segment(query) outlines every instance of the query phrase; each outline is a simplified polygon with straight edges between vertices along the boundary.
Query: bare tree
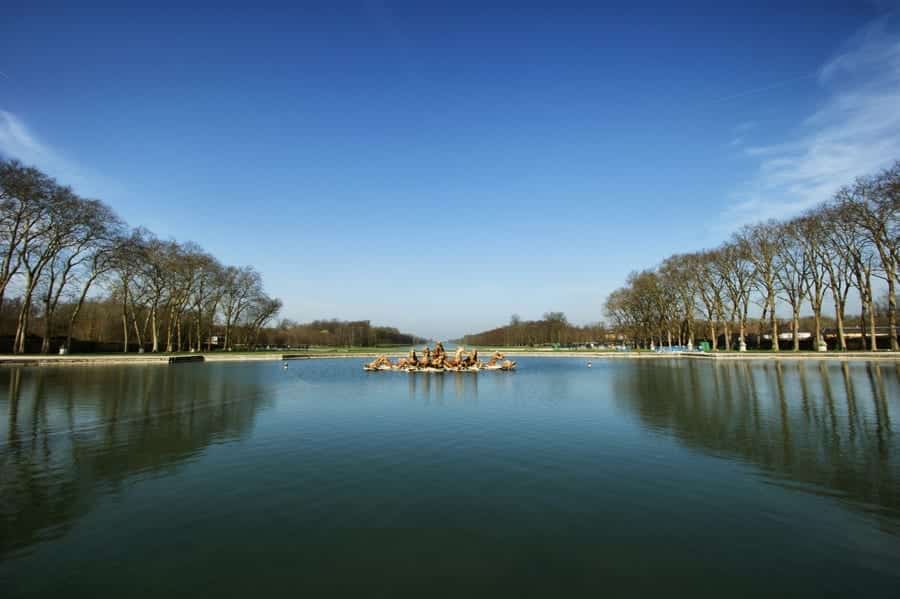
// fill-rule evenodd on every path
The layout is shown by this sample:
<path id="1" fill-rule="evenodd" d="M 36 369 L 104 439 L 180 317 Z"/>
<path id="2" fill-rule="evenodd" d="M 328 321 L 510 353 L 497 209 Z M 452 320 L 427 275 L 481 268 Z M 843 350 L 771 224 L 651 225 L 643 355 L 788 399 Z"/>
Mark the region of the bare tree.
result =
<path id="1" fill-rule="evenodd" d="M 544 322 L 547 323 L 550 329 L 549 333 L 550 339 L 555 339 L 557 343 L 564 343 L 563 334 L 568 324 L 567 318 L 563 312 L 548 312 L 543 315 Z"/>
<path id="2" fill-rule="evenodd" d="M 887 283 L 888 314 L 890 345 L 891 350 L 898 351 L 896 308 L 896 284 L 898 280 L 898 220 L 900 213 L 900 160 L 889 169 L 873 177 L 860 178 L 852 186 L 843 188 L 837 195 L 837 201 L 844 209 L 844 213 L 856 226 L 859 234 L 872 249 L 879 261 L 879 267 L 871 273 Z M 870 313 L 872 308 L 871 302 L 872 298 L 868 296 Z M 874 332 L 872 346 L 875 347 Z"/>
<path id="3" fill-rule="evenodd" d="M 804 256 L 803 260 L 806 266 L 805 288 L 807 298 L 813 313 L 814 322 L 813 349 L 818 351 L 824 342 L 822 334 L 822 309 L 826 292 L 829 287 L 828 278 L 830 272 L 832 257 L 829 253 L 827 241 L 828 233 L 822 219 L 822 211 L 815 211 L 806 214 L 796 220 L 796 229 Z"/>
<path id="4" fill-rule="evenodd" d="M 230 348 L 232 328 L 239 324 L 246 340 L 255 340 L 281 304 L 263 292 L 261 276 L 250 267 L 226 269 L 196 244 L 160 240 L 140 228 L 125 236 L 122 223 L 106 205 L 96 200 L 85 200 L 39 171 L 12 161 L 0 159 L 0 309 L 10 289 L 16 291 L 14 352 L 24 352 L 31 321 L 36 317 L 43 330 L 41 351 L 48 352 L 61 323 L 58 314 L 66 313 L 66 347 L 72 347 L 77 322 L 88 304 L 91 312 L 105 312 L 114 304 L 120 313 L 123 351 L 128 351 L 132 333 L 142 349 L 148 337 L 153 351 L 167 350 L 200 349 L 221 314 Z M 349 335 L 376 339 L 372 327 L 353 324 Z M 109 319 L 102 323 L 93 315 L 86 335 L 92 338 L 95 327 L 107 331 Z M 106 294 L 93 301 L 89 296 L 99 281 Z M 35 317 L 35 302 L 42 307 Z"/>
<path id="5" fill-rule="evenodd" d="M 67 220 L 71 222 L 71 227 L 64 240 L 60 241 L 56 254 L 52 256 L 44 270 L 41 284 L 44 328 L 41 352 L 45 354 L 49 352 L 55 314 L 61 298 L 65 292 L 69 292 L 74 284 L 82 283 L 78 304 L 70 320 L 68 344 L 70 340 L 71 325 L 74 321 L 93 282 L 108 269 L 108 254 L 111 240 L 118 232 L 119 220 L 109 207 L 98 201 L 76 199 L 68 208 Z"/>
<path id="6" fill-rule="evenodd" d="M 772 350 L 779 351 L 778 333 L 778 323 L 776 313 L 776 300 L 778 285 L 776 259 L 779 249 L 779 225 L 773 221 L 768 222 L 742 228 L 737 238 L 744 246 L 744 250 L 755 267 L 755 286 L 762 297 L 764 318 L 767 313 L 770 320 L 770 331 L 772 342 Z"/>
<path id="7" fill-rule="evenodd" d="M 630 297 L 631 293 L 628 288 L 619 288 L 609 294 L 604 304 L 604 310 L 606 317 L 610 319 L 616 331 L 617 331 L 627 339 L 631 339 L 636 344 L 637 316 L 630 306 Z"/>
<path id="8" fill-rule="evenodd" d="M 196 286 L 198 278 L 209 258 L 194 242 L 185 244 L 174 244 L 168 256 L 167 285 L 168 290 L 167 301 L 166 352 L 181 350 L 182 324 L 183 317 Z"/>
<path id="9" fill-rule="evenodd" d="M 838 348 L 843 351 L 847 351 L 847 345 L 844 326 L 846 305 L 849 293 L 852 286 L 852 256 L 846 250 L 848 243 L 843 239 L 847 231 L 841 219 L 840 208 L 828 205 L 819 210 L 818 218 L 822 233 L 818 259 L 828 275 L 828 285 L 831 292 L 834 309 L 838 343 Z"/>
<path id="10" fill-rule="evenodd" d="M 627 331 L 638 344 L 649 336 L 661 339 L 677 323 L 678 335 L 693 339 L 693 308 L 703 313 L 715 348 L 719 331 L 723 329 L 727 347 L 731 347 L 731 327 L 737 324 L 739 340 L 744 347 L 750 302 L 758 302 L 762 309 L 759 330 L 761 336 L 767 320 L 774 352 L 780 350 L 778 308 L 785 303 L 790 308 L 793 349 L 799 350 L 801 318 L 807 301 L 810 305 L 815 349 L 824 345 L 823 310 L 829 290 L 834 306 L 839 349 L 847 349 L 846 310 L 850 289 L 857 289 L 860 299 L 860 323 L 864 345 L 874 351 L 877 347 L 877 322 L 887 321 L 891 349 L 897 350 L 896 287 L 900 282 L 898 246 L 900 242 L 900 161 L 875 176 L 862 178 L 838 192 L 832 200 L 798 218 L 785 222 L 770 221 L 742 228 L 731 241 L 716 249 L 667 258 L 657 269 L 630 274 L 625 286 L 609 295 L 605 311 L 620 332 Z M 882 282 L 886 288 L 883 302 L 875 302 L 875 294 L 881 292 Z"/>
<path id="11" fill-rule="evenodd" d="M 689 347 L 693 347 L 694 341 L 694 306 L 696 302 L 697 290 L 697 281 L 692 273 L 689 255 L 679 254 L 669 258 L 663 262 L 659 269 L 665 284 L 675 291 L 677 297 L 676 304 L 680 310 L 681 326 L 684 330 Z M 679 345 L 683 344 L 679 338 Z"/>
<path id="12" fill-rule="evenodd" d="M 232 340 L 232 329 L 239 320 L 252 299 L 258 295 L 261 287 L 261 279 L 259 274 L 250 266 L 238 268 L 229 266 L 226 270 L 222 298 L 222 309 L 225 320 L 224 348 L 227 350 L 231 348 Z"/>
<path id="13" fill-rule="evenodd" d="M 205 253 L 198 265 L 196 282 L 190 302 L 195 315 L 196 351 L 202 351 L 204 335 L 202 331 L 206 330 L 205 338 L 210 339 L 212 324 L 224 290 L 224 267 L 213 257 Z"/>
<path id="14" fill-rule="evenodd" d="M 714 266 L 718 269 L 720 279 L 724 284 L 732 310 L 732 320 L 736 319 L 738 323 L 739 347 L 742 350 L 746 349 L 746 326 L 749 310 L 750 297 L 756 274 L 756 268 L 749 254 L 747 246 L 738 239 L 721 247 L 715 254 L 716 258 Z"/>
<path id="15" fill-rule="evenodd" d="M 841 197 L 842 191 L 838 195 L 838 201 L 829 212 L 833 217 L 831 231 L 831 241 L 837 250 L 844 255 L 848 263 L 850 278 L 859 295 L 861 308 L 860 319 L 860 329 L 864 345 L 866 340 L 865 330 L 869 330 L 868 341 L 869 349 L 873 351 L 877 350 L 877 336 L 874 306 L 874 292 L 872 282 L 872 275 L 877 259 L 867 238 L 861 234 L 852 217 L 851 210 Z"/>
<path id="16" fill-rule="evenodd" d="M 801 222 L 796 219 L 783 224 L 780 228 L 778 239 L 778 248 L 775 261 L 775 277 L 778 283 L 782 298 L 787 302 L 791 309 L 792 319 L 792 351 L 799 351 L 799 330 L 800 312 L 806 296 L 809 268 L 808 255 L 803 240 L 803 232 Z"/>
<path id="17" fill-rule="evenodd" d="M 69 317 L 66 332 L 66 348 L 71 349 L 74 327 L 83 307 L 89 292 L 95 283 L 102 277 L 111 271 L 114 265 L 113 255 L 117 237 L 102 239 L 96 243 L 82 275 L 80 290 L 74 307 Z"/>
<path id="18" fill-rule="evenodd" d="M 282 306 L 281 300 L 273 298 L 261 293 L 250 301 L 246 311 L 249 331 L 250 349 L 255 349 L 258 342 L 260 330 L 266 323 L 276 316 Z"/>
<path id="19" fill-rule="evenodd" d="M 720 273 L 715 266 L 717 258 L 715 252 L 705 251 L 694 255 L 692 264 L 700 306 L 704 311 L 709 333 L 712 352 L 718 350 L 718 324 L 724 319 L 724 305 L 723 286 Z M 726 350 L 728 347 L 728 342 L 726 338 Z"/>
<path id="20" fill-rule="evenodd" d="M 145 288 L 141 279 L 144 269 L 150 236 L 149 232 L 139 228 L 131 231 L 129 235 L 118 238 L 111 249 L 110 266 L 116 277 L 113 289 L 113 295 L 118 297 L 121 304 L 121 316 L 123 331 L 123 352 L 128 352 L 130 327 L 134 329 L 138 347 L 143 348 L 144 334 L 138 323 L 137 307 L 143 303 L 143 297 Z"/>
<path id="21" fill-rule="evenodd" d="M 34 168 L 25 167 L 15 161 L 0 160 L 0 250 L 2 254 L 0 261 L 0 308 L 9 283 L 19 273 L 22 262 L 23 248 L 31 247 L 46 233 L 47 216 L 51 206 L 49 198 L 56 185 L 53 180 Z"/>
<path id="22" fill-rule="evenodd" d="M 14 353 L 24 353 L 28 328 L 34 293 L 44 270 L 62 250 L 75 242 L 80 224 L 82 201 L 68 188 L 51 183 L 42 196 L 36 202 L 45 204 L 42 216 L 34 229 L 36 233 L 23 240 L 19 250 L 19 259 L 24 276 L 24 285 L 22 295 L 22 304 L 19 314 L 13 346 Z"/>

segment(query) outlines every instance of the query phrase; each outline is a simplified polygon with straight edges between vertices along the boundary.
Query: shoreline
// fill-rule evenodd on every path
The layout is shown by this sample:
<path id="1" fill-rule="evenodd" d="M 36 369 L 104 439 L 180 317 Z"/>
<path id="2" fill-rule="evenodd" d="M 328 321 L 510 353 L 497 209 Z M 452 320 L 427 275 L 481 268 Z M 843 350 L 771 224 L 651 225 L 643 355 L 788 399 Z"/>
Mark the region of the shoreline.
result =
<path id="1" fill-rule="evenodd" d="M 206 363 L 282 361 L 316 359 L 372 358 L 382 355 L 394 358 L 406 356 L 407 352 L 389 352 L 299 353 L 267 353 L 263 354 L 245 353 L 223 354 L 219 353 L 94 355 L 88 354 L 62 355 L 0 355 L 0 366 L 67 366 L 139 364 L 144 365 L 171 365 L 183 363 L 202 362 Z M 516 350 L 506 350 L 503 354 L 513 357 L 570 358 L 598 360 L 609 359 L 676 359 L 720 361 L 798 360 L 877 361 L 900 361 L 900 352 L 880 351 L 876 353 L 867 351 L 847 352 L 750 352 L 683 353 L 679 352 L 633 352 L 583 351 L 563 352 Z M 487 355 L 494 350 L 480 350 Z"/>

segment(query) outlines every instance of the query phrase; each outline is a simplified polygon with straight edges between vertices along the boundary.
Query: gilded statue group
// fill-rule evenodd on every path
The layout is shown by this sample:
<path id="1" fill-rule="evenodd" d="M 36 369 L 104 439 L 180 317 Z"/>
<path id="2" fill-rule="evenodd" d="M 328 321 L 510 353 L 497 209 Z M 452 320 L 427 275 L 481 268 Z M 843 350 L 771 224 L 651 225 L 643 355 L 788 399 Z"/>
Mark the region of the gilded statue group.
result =
<path id="1" fill-rule="evenodd" d="M 467 352 L 461 347 L 457 348 L 452 356 L 446 353 L 442 345 L 439 341 L 433 350 L 427 346 L 419 356 L 414 349 L 410 351 L 407 357 L 401 358 L 395 363 L 383 354 L 364 366 L 365 371 L 377 371 L 396 370 L 410 372 L 476 372 L 482 370 L 495 370 L 510 371 L 515 369 L 517 362 L 506 359 L 502 353 L 496 351 L 487 362 L 479 361 L 477 349 Z"/>

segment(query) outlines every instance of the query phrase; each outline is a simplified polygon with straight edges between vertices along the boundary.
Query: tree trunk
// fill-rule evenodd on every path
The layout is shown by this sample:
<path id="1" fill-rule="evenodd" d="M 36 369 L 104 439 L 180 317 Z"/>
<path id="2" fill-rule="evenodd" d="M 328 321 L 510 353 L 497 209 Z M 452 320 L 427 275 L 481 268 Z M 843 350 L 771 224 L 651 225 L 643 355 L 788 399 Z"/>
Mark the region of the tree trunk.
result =
<path id="1" fill-rule="evenodd" d="M 51 304 L 50 292 L 48 290 L 48 297 L 43 298 L 42 302 L 44 306 L 44 321 L 41 350 L 41 354 L 49 354 L 50 350 L 50 339 L 52 332 L 52 319 L 53 311 Z"/>
<path id="2" fill-rule="evenodd" d="M 749 306 L 749 297 L 745 297 L 740 315 L 740 340 L 746 348 L 746 338 L 748 318 Z"/>
<path id="3" fill-rule="evenodd" d="M 196 347 L 198 352 L 203 352 L 202 337 L 202 308 L 198 307 L 196 319 L 196 323 L 197 327 L 196 332 Z"/>
<path id="4" fill-rule="evenodd" d="M 123 346 L 123 353 L 128 353 L 128 314 L 129 298 L 127 280 L 123 277 L 122 282 L 123 286 L 122 309 L 123 337 L 124 341 Z M 70 338 L 71 336 L 71 330 L 72 326 L 70 323 Z"/>
<path id="5" fill-rule="evenodd" d="M 875 322 L 875 313 L 874 298 L 870 270 L 866 270 L 862 283 L 863 289 L 859 289 L 864 308 L 864 312 L 867 316 L 869 332 L 869 351 L 877 351 L 877 334 Z M 861 328 L 865 330 L 865 318 L 861 324 Z"/>
<path id="6" fill-rule="evenodd" d="M 871 345 L 869 342 L 868 336 L 866 332 L 866 313 L 868 304 L 864 299 L 861 304 L 861 310 L 859 322 L 861 345 L 861 349 L 864 350 L 868 349 Z"/>
<path id="7" fill-rule="evenodd" d="M 30 313 L 31 305 L 31 295 L 29 292 L 23 300 L 23 304 L 18 316 L 14 347 L 14 353 L 23 354 L 26 350 L 26 340 Z"/>
<path id="8" fill-rule="evenodd" d="M 144 349 L 144 339 L 146 339 L 146 334 L 150 316 L 149 311 L 144 321 L 143 327 L 140 327 L 138 323 L 138 313 L 135 306 L 134 296 L 133 295 L 130 302 L 131 320 L 136 336 L 136 341 L 140 352 Z"/>
<path id="9" fill-rule="evenodd" d="M 835 306 L 835 317 L 838 339 L 838 346 L 841 351 L 846 351 L 847 347 L 844 329 L 844 303 L 841 298 L 839 290 L 832 288 L 832 293 Z"/>
<path id="10" fill-rule="evenodd" d="M 891 351 L 899 351 L 897 334 L 896 311 L 896 296 L 894 278 L 889 272 L 887 281 L 888 285 L 888 330 L 890 338 L 890 347 Z"/>
<path id="11" fill-rule="evenodd" d="M 151 309 L 151 313 L 150 315 L 151 321 L 152 343 L 152 352 L 156 354 L 159 350 L 159 335 L 157 317 L 157 308 L 155 304 Z"/>
<path id="12" fill-rule="evenodd" d="M 793 351 L 799 351 L 799 306 L 793 306 L 792 309 L 792 339 Z"/>
<path id="13" fill-rule="evenodd" d="M 26 340 L 34 287 L 34 281 L 33 276 L 29 273 L 26 279 L 25 292 L 22 302 L 22 306 L 19 312 L 13 348 L 13 353 L 20 354 L 25 353 L 26 347 Z"/>
<path id="14" fill-rule="evenodd" d="M 166 328 L 166 352 L 169 353 L 173 352 L 174 346 L 173 346 L 175 326 L 175 308 L 173 304 L 168 311 L 168 320 Z"/>
<path id="15" fill-rule="evenodd" d="M 69 319 L 67 327 L 66 350 L 71 349 L 71 343 L 73 336 L 74 326 L 85 301 L 87 293 L 93 280 L 92 278 L 85 285 L 77 303 Z M 127 304 L 123 302 L 123 316 L 126 312 L 126 308 Z"/>
<path id="16" fill-rule="evenodd" d="M 122 322 L 123 324 L 123 353 L 127 353 L 128 351 L 129 331 L 127 313 L 127 303 L 123 302 Z"/>
<path id="17" fill-rule="evenodd" d="M 775 312 L 775 298 L 774 289 L 770 287 L 767 300 L 770 320 L 770 326 L 772 341 L 772 350 L 776 352 L 779 351 L 778 330 L 778 324 Z"/>
<path id="18" fill-rule="evenodd" d="M 874 306 L 871 301 L 869 304 L 868 315 L 870 335 L 870 351 L 877 351 L 877 333 L 876 326 Z"/>
<path id="19" fill-rule="evenodd" d="M 139 351 L 141 351 L 144 347 L 144 343 L 143 339 L 145 338 L 143 333 L 146 331 L 146 326 L 143 331 L 138 325 L 138 319 L 133 307 L 132 305 L 131 319 L 133 327 L 135 331 L 136 339 Z"/>
<path id="20" fill-rule="evenodd" d="M 814 312 L 814 346 L 813 350 L 818 352 L 820 341 L 823 341 L 821 333 L 821 308 L 817 308 Z"/>

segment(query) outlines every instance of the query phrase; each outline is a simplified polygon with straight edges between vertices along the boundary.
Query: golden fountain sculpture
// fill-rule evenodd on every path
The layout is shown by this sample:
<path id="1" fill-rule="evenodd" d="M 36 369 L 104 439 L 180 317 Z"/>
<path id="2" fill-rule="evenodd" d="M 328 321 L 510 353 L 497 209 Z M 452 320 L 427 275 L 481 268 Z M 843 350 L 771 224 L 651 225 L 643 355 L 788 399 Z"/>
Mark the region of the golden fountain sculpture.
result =
<path id="1" fill-rule="evenodd" d="M 418 372 L 477 372 L 483 370 L 513 371 L 516 367 L 516 362 L 506 359 L 502 353 L 496 351 L 487 362 L 479 361 L 477 349 L 467 352 L 462 347 L 458 347 L 452 357 L 445 352 L 442 344 L 438 342 L 433 350 L 426 346 L 421 356 L 416 353 L 415 349 L 411 350 L 406 358 L 400 358 L 395 364 L 385 355 L 381 355 L 371 362 L 364 365 L 364 371 L 395 371 Z"/>

